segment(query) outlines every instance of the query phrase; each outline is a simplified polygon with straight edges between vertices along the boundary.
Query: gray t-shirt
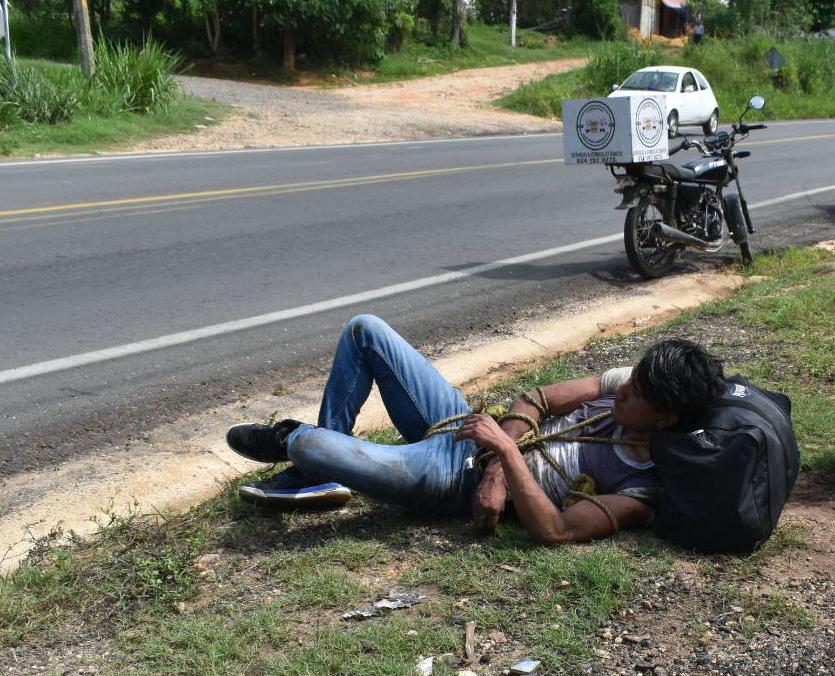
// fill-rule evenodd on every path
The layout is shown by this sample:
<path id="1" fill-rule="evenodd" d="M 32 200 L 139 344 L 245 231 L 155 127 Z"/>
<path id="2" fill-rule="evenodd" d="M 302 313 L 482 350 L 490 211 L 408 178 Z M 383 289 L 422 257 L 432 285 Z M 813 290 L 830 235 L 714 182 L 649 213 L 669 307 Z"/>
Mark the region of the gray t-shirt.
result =
<path id="1" fill-rule="evenodd" d="M 583 473 L 594 478 L 598 494 L 618 494 L 636 498 L 649 503 L 654 503 L 657 485 L 653 462 L 640 462 L 630 457 L 623 446 L 599 442 L 552 441 L 548 443 L 547 448 L 552 457 L 562 466 L 571 481 Z M 545 418 L 540 427 L 542 434 L 550 434 L 610 410 L 614 403 L 614 389 L 631 377 L 632 367 L 607 370 L 601 378 L 601 399 L 585 403 L 567 415 Z M 526 463 L 537 481 L 551 500 L 561 508 L 569 487 L 539 451 L 530 451 L 525 455 Z M 570 435 L 596 436 L 617 439 L 623 434 L 622 427 L 610 416 Z"/>

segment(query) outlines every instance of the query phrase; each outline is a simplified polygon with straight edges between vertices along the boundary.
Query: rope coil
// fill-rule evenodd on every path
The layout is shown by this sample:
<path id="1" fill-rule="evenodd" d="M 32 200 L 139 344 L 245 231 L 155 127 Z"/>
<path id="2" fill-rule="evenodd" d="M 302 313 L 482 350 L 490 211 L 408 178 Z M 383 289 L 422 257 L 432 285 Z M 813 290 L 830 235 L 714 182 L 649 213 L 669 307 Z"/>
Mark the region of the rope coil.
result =
<path id="1" fill-rule="evenodd" d="M 523 413 L 508 411 L 505 407 L 497 406 L 488 408 L 479 407 L 474 413 L 486 413 L 492 417 L 500 424 L 508 420 L 519 420 L 528 424 L 531 429 L 516 440 L 517 447 L 523 454 L 531 450 L 537 450 L 568 486 L 568 496 L 562 503 L 567 507 L 582 500 L 587 500 L 601 509 L 607 516 L 615 533 L 621 529 L 612 509 L 596 496 L 596 485 L 594 479 L 587 474 L 581 474 L 571 482 L 563 466 L 556 460 L 548 450 L 546 444 L 551 441 L 563 441 L 583 443 L 606 443 L 614 445 L 646 446 L 646 442 L 626 439 L 615 439 L 608 437 L 586 436 L 573 436 L 569 434 L 611 417 L 611 411 L 602 413 L 553 433 L 545 435 L 541 434 L 539 423 L 533 418 Z M 473 414 L 467 413 L 452 416 L 432 425 L 424 435 L 424 440 L 439 434 L 457 432 L 459 428 L 456 424 Z M 536 408 L 543 417 L 550 414 L 542 388 L 536 388 L 543 402 L 538 402 L 526 393 L 521 394 L 522 399 Z M 481 448 L 476 461 L 483 467 L 495 453 Z"/>

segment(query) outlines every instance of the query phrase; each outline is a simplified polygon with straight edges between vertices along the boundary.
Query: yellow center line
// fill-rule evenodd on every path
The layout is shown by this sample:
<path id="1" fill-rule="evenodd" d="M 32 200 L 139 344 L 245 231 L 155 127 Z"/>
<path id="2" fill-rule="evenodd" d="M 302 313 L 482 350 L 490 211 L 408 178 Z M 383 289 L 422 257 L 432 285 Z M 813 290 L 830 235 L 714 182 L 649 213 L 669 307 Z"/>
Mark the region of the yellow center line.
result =
<path id="1" fill-rule="evenodd" d="M 539 165 L 563 162 L 562 158 L 477 165 L 363 176 L 341 179 L 233 188 L 153 196 L 139 197 L 28 208 L 0 211 L 0 217 L 61 212 L 81 209 L 98 208 L 145 204 L 181 200 L 199 200 L 200 198 L 268 193 L 299 192 L 400 180 L 493 169 Z"/>
<path id="2" fill-rule="evenodd" d="M 797 141 L 802 141 L 815 140 L 835 137 L 835 133 L 831 133 L 829 134 L 823 134 L 789 138 L 757 141 L 742 141 L 746 145 L 762 145 L 782 143 Z"/>

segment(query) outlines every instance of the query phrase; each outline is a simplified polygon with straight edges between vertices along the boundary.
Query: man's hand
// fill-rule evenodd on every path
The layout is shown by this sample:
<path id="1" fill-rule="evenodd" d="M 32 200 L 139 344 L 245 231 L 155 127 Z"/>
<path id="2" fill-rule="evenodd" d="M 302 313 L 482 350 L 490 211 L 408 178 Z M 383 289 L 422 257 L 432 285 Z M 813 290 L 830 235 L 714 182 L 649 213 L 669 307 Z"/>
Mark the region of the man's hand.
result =
<path id="1" fill-rule="evenodd" d="M 502 468 L 497 458 L 493 458 L 486 468 L 476 492 L 473 513 L 473 526 L 477 532 L 488 534 L 494 531 L 504 510 L 507 496 L 507 491 Z"/>
<path id="2" fill-rule="evenodd" d="M 482 448 L 492 451 L 499 455 L 516 449 L 516 442 L 489 415 L 476 413 L 465 418 L 456 435 L 456 440 L 470 439 Z"/>

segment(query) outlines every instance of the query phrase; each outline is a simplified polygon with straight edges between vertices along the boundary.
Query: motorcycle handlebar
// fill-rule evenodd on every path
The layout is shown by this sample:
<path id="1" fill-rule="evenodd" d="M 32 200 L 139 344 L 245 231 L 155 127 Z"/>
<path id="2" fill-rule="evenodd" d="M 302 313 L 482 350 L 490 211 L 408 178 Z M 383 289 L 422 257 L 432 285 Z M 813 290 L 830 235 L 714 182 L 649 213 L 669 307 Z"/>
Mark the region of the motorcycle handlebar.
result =
<path id="1" fill-rule="evenodd" d="M 766 129 L 768 128 L 766 124 L 762 123 L 757 123 L 755 124 L 751 124 L 747 125 L 747 129 L 750 130 L 755 130 Z"/>

